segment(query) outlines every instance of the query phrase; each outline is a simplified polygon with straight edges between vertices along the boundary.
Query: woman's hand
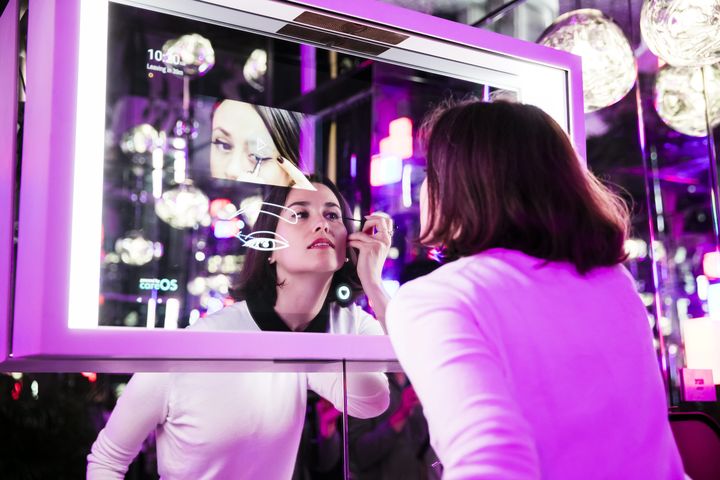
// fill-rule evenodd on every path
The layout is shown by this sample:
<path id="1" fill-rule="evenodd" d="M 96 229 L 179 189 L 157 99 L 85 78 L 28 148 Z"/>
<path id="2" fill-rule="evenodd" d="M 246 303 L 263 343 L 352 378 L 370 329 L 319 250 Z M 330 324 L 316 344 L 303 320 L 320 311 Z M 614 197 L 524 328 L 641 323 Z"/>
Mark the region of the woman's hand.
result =
<path id="1" fill-rule="evenodd" d="M 357 272 L 365 292 L 382 285 L 382 270 L 390 248 L 393 230 L 393 221 L 386 213 L 377 212 L 367 216 L 362 232 L 351 233 L 348 237 L 348 245 L 359 250 L 357 266 Z"/>
<path id="2" fill-rule="evenodd" d="M 365 217 L 367 219 L 362 232 L 356 232 L 348 235 L 348 246 L 359 250 L 357 266 L 357 273 L 370 305 L 385 331 L 385 312 L 389 298 L 382 285 L 382 270 L 390 248 L 393 231 L 392 219 L 386 214 L 378 212 Z"/>

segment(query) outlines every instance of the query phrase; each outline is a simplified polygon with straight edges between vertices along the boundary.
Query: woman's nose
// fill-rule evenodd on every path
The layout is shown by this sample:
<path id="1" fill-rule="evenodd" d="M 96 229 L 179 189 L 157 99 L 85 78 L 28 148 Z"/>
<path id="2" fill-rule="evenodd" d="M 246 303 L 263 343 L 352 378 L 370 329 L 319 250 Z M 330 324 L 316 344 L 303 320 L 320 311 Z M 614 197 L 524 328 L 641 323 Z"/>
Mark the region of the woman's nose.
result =
<path id="1" fill-rule="evenodd" d="M 329 232 L 330 228 L 330 226 L 328 220 L 322 217 L 321 218 L 316 225 L 315 229 L 313 230 L 316 232 L 322 231 L 327 232 Z"/>

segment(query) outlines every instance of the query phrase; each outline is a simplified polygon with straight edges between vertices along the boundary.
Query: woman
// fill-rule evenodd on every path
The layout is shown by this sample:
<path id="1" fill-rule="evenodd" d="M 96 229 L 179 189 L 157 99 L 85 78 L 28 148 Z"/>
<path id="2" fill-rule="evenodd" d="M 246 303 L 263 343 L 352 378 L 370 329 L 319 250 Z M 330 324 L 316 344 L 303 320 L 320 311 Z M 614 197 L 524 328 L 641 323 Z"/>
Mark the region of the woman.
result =
<path id="1" fill-rule="evenodd" d="M 468 101 L 440 108 L 425 124 L 428 174 L 421 190 L 421 241 L 427 245 L 444 246 L 448 254 L 460 258 L 400 288 L 388 309 L 388 330 L 399 359 L 423 404 L 433 445 L 444 467 L 444 479 L 518 478 L 581 479 L 640 478 L 665 479 L 683 478 L 682 465 L 668 422 L 664 390 L 645 309 L 636 292 L 633 279 L 620 263 L 626 258 L 623 248 L 629 217 L 624 205 L 582 166 L 566 135 L 548 115 L 534 107 L 520 104 Z"/>
<path id="2" fill-rule="evenodd" d="M 231 100 L 222 100 L 214 109 L 212 123 L 210 162 L 211 175 L 216 178 L 227 179 L 278 186 L 296 186 L 302 188 L 309 188 L 309 183 L 302 173 L 299 152 L 302 116 L 298 113 Z"/>
<path id="3" fill-rule="evenodd" d="M 343 406 L 343 379 L 336 373 L 263 373 L 212 373 L 136 374 L 128 384 L 105 428 L 99 435 L 88 458 L 88 478 L 121 478 L 150 431 L 157 430 L 158 470 L 163 479 L 287 479 L 291 477 L 302 430 L 308 387 L 330 401 L 340 411 Z M 356 280 L 366 292 L 378 317 L 382 319 L 388 297 L 382 289 L 380 273 L 390 245 L 390 219 L 376 215 L 369 216 L 364 231 L 353 233 L 343 218 L 349 216 L 349 209 L 334 185 L 326 180 L 313 182 L 314 190 L 274 188 L 255 225 L 255 231 L 266 235 L 273 232 L 287 240 L 287 247 L 271 249 L 269 242 L 248 253 L 239 288 L 238 302 L 195 323 L 194 330 L 303 331 L 381 335 L 384 330 L 379 322 L 356 306 L 341 308 L 334 301 L 333 284 Z M 389 400 L 388 383 L 383 374 L 358 373 L 348 375 L 348 414 L 363 418 L 379 415 L 387 408 Z"/>

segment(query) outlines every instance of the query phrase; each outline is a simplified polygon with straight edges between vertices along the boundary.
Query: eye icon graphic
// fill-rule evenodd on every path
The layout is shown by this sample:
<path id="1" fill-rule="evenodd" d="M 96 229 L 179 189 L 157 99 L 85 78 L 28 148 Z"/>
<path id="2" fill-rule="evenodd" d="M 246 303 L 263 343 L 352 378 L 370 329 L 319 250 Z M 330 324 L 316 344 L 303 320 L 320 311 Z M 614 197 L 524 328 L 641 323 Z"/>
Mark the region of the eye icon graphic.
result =
<path id="1" fill-rule="evenodd" d="M 249 248 L 260 251 L 274 251 L 283 249 L 289 247 L 289 243 L 283 236 L 271 231 L 256 231 L 247 235 L 239 234 L 236 237 L 243 242 L 243 246 Z"/>

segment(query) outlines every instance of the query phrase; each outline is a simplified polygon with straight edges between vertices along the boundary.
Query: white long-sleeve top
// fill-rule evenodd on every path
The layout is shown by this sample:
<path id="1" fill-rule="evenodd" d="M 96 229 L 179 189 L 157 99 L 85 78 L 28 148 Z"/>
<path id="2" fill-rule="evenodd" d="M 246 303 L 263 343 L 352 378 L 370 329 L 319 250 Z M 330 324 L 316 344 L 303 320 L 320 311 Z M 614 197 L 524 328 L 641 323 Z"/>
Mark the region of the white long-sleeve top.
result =
<path id="1" fill-rule="evenodd" d="M 558 262 L 544 265 L 542 260 L 512 250 L 494 249 L 456 261 L 401 287 L 389 305 L 386 317 L 392 344 L 423 405 L 430 431 L 431 442 L 444 467 L 444 480 L 485 479 L 683 479 L 682 463 L 668 423 L 665 395 L 645 309 L 628 272 L 621 266 L 595 269 L 582 278 L 571 264 Z"/>
<path id="2" fill-rule="evenodd" d="M 288 373 L 259 372 L 255 373 L 139 373 L 134 375 L 126 387 L 105 427 L 100 433 L 88 456 L 88 479 L 122 479 L 147 436 L 155 429 L 157 436 L 158 471 L 162 479 L 251 479 L 286 480 L 291 478 L 304 421 L 308 388 L 329 400 L 339 410 L 343 411 L 343 389 L 341 376 L 335 373 Z M 386 377 L 380 373 L 355 373 L 348 375 L 348 414 L 360 418 L 367 418 L 379 415 L 388 407 L 389 389 Z M 329 316 L 329 332 L 368 335 L 383 335 L 382 327 L 374 318 L 358 307 L 341 308 L 332 304 Z M 224 330 L 261 331 L 250 315 L 246 302 L 239 302 L 196 322 L 191 328 L 201 330 Z"/>

